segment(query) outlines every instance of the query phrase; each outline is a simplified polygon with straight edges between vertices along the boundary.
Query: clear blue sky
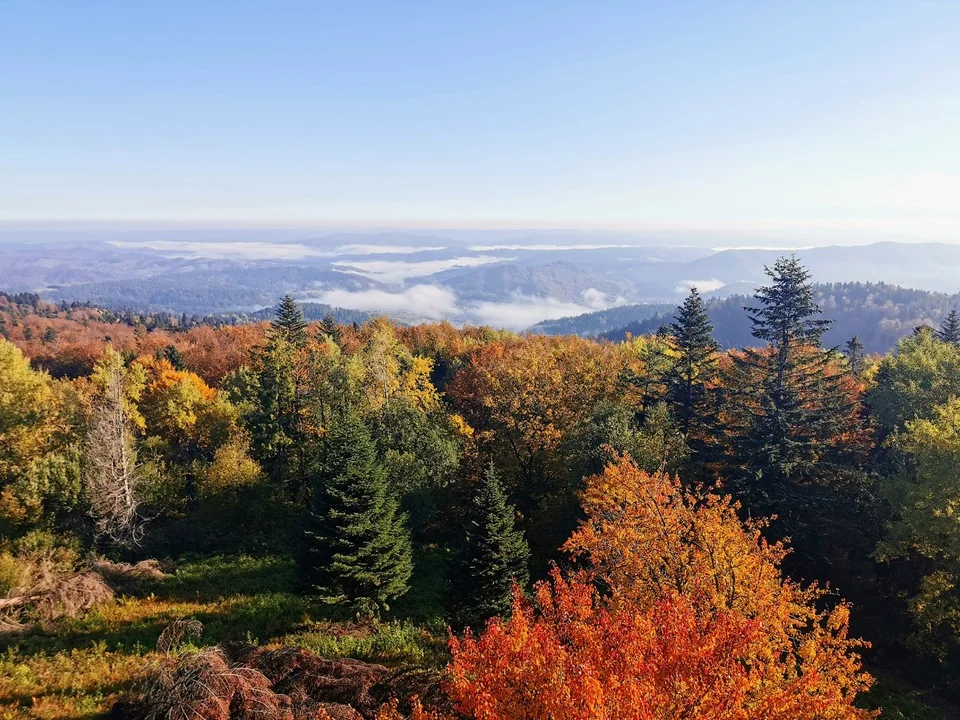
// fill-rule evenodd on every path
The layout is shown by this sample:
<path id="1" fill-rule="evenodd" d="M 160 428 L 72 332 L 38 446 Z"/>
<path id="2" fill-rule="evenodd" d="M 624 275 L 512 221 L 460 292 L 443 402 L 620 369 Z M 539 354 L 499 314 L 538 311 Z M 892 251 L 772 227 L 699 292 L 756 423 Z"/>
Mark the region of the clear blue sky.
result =
<path id="1" fill-rule="evenodd" d="M 450 226 L 537 225 L 579 227 L 786 227 L 889 228 L 960 236 L 960 2 L 630 2 L 372 2 L 161 0 L 0 0 L 0 220 L 155 220 L 254 223 L 342 222 Z"/>

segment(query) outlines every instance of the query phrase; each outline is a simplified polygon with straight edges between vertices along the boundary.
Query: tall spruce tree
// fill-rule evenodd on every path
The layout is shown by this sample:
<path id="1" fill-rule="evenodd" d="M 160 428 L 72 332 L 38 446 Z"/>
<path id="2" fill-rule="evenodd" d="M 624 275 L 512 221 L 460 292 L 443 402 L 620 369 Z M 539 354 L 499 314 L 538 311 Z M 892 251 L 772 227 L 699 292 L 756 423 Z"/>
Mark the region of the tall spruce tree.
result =
<path id="1" fill-rule="evenodd" d="M 162 350 L 158 350 L 157 353 L 158 359 L 161 358 L 165 359 L 170 362 L 170 363 L 175 370 L 182 371 L 186 370 L 186 363 L 180 351 L 175 345 L 172 344 L 167 346 Z"/>
<path id="2" fill-rule="evenodd" d="M 342 332 L 332 313 L 327 313 L 320 322 L 320 329 L 323 334 L 331 339 L 334 343 L 339 344 L 342 336 Z"/>
<path id="3" fill-rule="evenodd" d="M 375 446 L 366 425 L 353 412 L 349 412 L 331 427 L 324 441 L 323 468 L 315 479 L 303 571 L 308 583 L 327 602 L 347 605 L 366 612 L 388 607 L 388 602 L 406 593 L 413 566 L 410 536 L 396 499 L 391 495 L 383 468 L 377 464 Z"/>
<path id="4" fill-rule="evenodd" d="M 956 308 L 952 308 L 937 332 L 937 336 L 941 341 L 960 346 L 960 316 Z"/>
<path id="5" fill-rule="evenodd" d="M 854 335 L 846 344 L 845 350 L 845 354 L 848 360 L 851 373 L 857 378 L 863 373 L 865 356 L 864 345 L 858 335 Z"/>
<path id="6" fill-rule="evenodd" d="M 772 282 L 756 292 L 757 307 L 749 308 L 755 338 L 766 342 L 766 346 L 737 353 L 726 384 L 734 393 L 724 415 L 734 427 L 726 443 L 733 460 L 725 472 L 727 484 L 751 515 L 777 516 L 770 529 L 772 538 L 791 537 L 794 550 L 786 563 L 796 575 L 850 583 L 852 579 L 836 569 L 847 564 L 846 554 L 854 541 L 869 537 L 875 519 L 865 511 L 860 497 L 865 485 L 866 446 L 861 440 L 864 419 L 856 397 L 836 363 L 837 352 L 821 348 L 822 336 L 829 323 L 821 318 L 807 272 L 794 256 L 781 258 L 767 272 Z"/>
<path id="7" fill-rule="evenodd" d="M 299 349 L 305 345 L 308 339 L 305 319 L 299 306 L 289 294 L 282 299 L 275 312 L 275 317 L 271 324 L 271 335 L 275 338 L 279 338 Z"/>
<path id="8" fill-rule="evenodd" d="M 266 345 L 257 355 L 257 403 L 247 419 L 255 456 L 275 480 L 285 488 L 291 497 L 298 498 L 303 494 L 303 478 L 306 462 L 306 440 L 303 424 L 305 413 L 305 401 L 302 380 L 303 349 L 307 342 L 306 325 L 299 307 L 288 294 L 277 308 Z"/>
<path id="9" fill-rule="evenodd" d="M 449 595 L 449 608 L 453 621 L 462 627 L 482 628 L 487 619 L 508 613 L 511 606 L 513 582 L 523 586 L 529 581 L 529 549 L 521 531 L 515 527 L 515 510 L 507 501 L 492 461 L 487 467 L 468 513 L 465 537 L 452 574 Z"/>
<path id="10" fill-rule="evenodd" d="M 738 475 L 751 494 L 776 502 L 791 483 L 814 479 L 818 464 L 826 458 L 826 448 L 849 413 L 838 406 L 845 394 L 838 392 L 839 375 L 826 372 L 835 353 L 821 348 L 822 337 L 830 322 L 819 317 L 822 311 L 816 303 L 810 276 L 795 256 L 780 258 L 772 268 L 765 268 L 772 284 L 759 288 L 755 295 L 758 306 L 746 308 L 753 326 L 753 336 L 767 343 L 764 349 L 749 348 L 734 358 L 734 375 L 729 384 L 741 396 L 739 405 L 746 413 L 746 433 L 737 441 Z"/>
<path id="11" fill-rule="evenodd" d="M 705 445 L 706 431 L 714 424 L 716 417 L 715 404 L 710 396 L 710 386 L 717 376 L 717 353 L 720 347 L 712 337 L 713 326 L 707 314 L 702 298 L 694 287 L 676 314 L 675 321 L 668 327 L 677 356 L 666 378 L 667 392 L 681 430 L 687 436 L 691 451 L 695 454 L 703 455 L 706 449 Z"/>

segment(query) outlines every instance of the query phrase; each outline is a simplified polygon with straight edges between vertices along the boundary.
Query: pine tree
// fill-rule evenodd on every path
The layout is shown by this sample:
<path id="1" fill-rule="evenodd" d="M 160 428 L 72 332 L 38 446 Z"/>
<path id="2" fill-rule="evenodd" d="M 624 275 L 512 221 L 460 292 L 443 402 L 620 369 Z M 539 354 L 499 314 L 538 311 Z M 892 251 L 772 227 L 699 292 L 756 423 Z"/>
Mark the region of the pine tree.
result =
<path id="1" fill-rule="evenodd" d="M 158 351 L 162 357 L 169 361 L 175 370 L 182 371 L 186 370 L 186 363 L 182 355 L 182 354 L 176 346 L 171 344 L 167 346 L 162 351 Z"/>
<path id="2" fill-rule="evenodd" d="M 411 541 L 405 517 L 399 513 L 396 499 L 390 494 L 384 470 L 376 461 L 375 447 L 366 425 L 351 412 L 332 426 L 326 438 L 323 468 L 314 487 L 310 527 L 307 533 L 307 551 L 303 559 L 305 577 L 316 592 L 327 602 L 345 604 L 366 612 L 388 607 L 388 602 L 406 593 L 412 570 Z"/>
<path id="3" fill-rule="evenodd" d="M 304 317 L 300 307 L 289 294 L 284 296 L 276 310 L 274 319 L 271 323 L 272 336 L 281 338 L 294 347 L 300 348 L 306 345 L 308 339 Z"/>
<path id="4" fill-rule="evenodd" d="M 955 307 L 953 308 L 942 323 L 937 335 L 941 341 L 960 346 L 960 315 Z"/>
<path id="5" fill-rule="evenodd" d="M 760 306 L 746 308 L 752 323 L 754 337 L 767 343 L 765 349 L 748 349 L 734 358 L 734 376 L 728 384 L 740 395 L 739 407 L 747 412 L 746 433 L 736 442 L 740 480 L 748 485 L 750 492 L 769 500 L 783 494 L 790 483 L 812 479 L 818 463 L 826 458 L 825 448 L 839 431 L 839 424 L 849 418 L 849 408 L 839 406 L 845 396 L 838 389 L 839 375 L 826 372 L 835 353 L 821 349 L 822 337 L 830 322 L 817 317 L 822 311 L 816 304 L 809 274 L 794 256 L 780 258 L 767 272 L 773 283 L 759 289 L 754 297 Z"/>
<path id="6" fill-rule="evenodd" d="M 323 334 L 331 339 L 334 343 L 339 344 L 341 339 L 342 334 L 341 330 L 332 313 L 327 313 L 322 320 L 320 324 L 320 329 Z"/>
<path id="7" fill-rule="evenodd" d="M 709 387 L 716 377 L 718 345 L 712 337 L 713 326 L 707 314 L 702 298 L 694 286 L 675 316 L 675 320 L 669 327 L 677 357 L 667 376 L 667 391 L 682 432 L 692 437 L 691 449 L 695 452 L 705 449 L 696 447 L 715 418 L 709 395 Z"/>
<path id="8" fill-rule="evenodd" d="M 303 492 L 303 475 L 306 462 L 305 451 L 306 441 L 303 420 L 306 413 L 303 383 L 304 348 L 307 342 L 306 324 L 299 307 L 288 294 L 277 308 L 267 345 L 257 354 L 257 401 L 248 421 L 255 456 L 278 483 L 284 486 L 291 498 L 299 498 Z"/>
<path id="9" fill-rule="evenodd" d="M 864 367 L 864 346 L 858 335 L 854 335 L 846 344 L 846 350 L 845 354 L 849 362 L 850 369 L 854 377 L 858 377 L 862 374 Z"/>
<path id="10" fill-rule="evenodd" d="M 492 461 L 487 468 L 468 513 L 464 543 L 458 556 L 450 588 L 450 611 L 458 625 L 481 629 L 488 618 L 506 615 L 511 608 L 513 582 L 523 586 L 528 582 L 529 549 L 521 531 L 515 527 L 515 509 L 507 503 Z"/>
<path id="11" fill-rule="evenodd" d="M 837 351 L 822 349 L 821 340 L 828 323 L 821 318 L 808 274 L 795 257 L 780 258 L 767 273 L 772 282 L 754 295 L 759 307 L 749 309 L 755 337 L 768 343 L 765 348 L 747 349 L 733 356 L 734 362 L 725 383 L 733 395 L 725 405 L 730 463 L 724 472 L 728 488 L 735 493 L 749 515 L 777 516 L 769 531 L 772 537 L 791 537 L 795 551 L 790 557 L 790 566 L 798 575 L 823 577 L 841 582 L 849 579 L 837 574 L 838 561 L 853 537 L 865 536 L 870 532 L 863 523 L 852 533 L 860 519 L 867 519 L 857 498 L 865 481 L 862 470 L 869 444 L 856 386 L 837 362 Z"/>

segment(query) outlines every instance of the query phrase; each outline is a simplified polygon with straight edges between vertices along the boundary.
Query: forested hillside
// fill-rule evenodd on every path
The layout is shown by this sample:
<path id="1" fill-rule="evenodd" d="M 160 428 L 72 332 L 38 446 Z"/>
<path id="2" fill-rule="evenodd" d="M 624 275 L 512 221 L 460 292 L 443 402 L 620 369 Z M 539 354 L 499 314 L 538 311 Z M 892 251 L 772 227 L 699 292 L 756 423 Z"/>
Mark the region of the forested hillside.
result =
<path id="1" fill-rule="evenodd" d="M 576 316 L 542 321 L 532 327 L 531 332 L 553 335 L 575 334 L 585 337 L 595 337 L 608 332 L 616 332 L 632 323 L 638 323 L 655 317 L 659 319 L 671 315 L 675 309 L 674 304 L 656 304 L 632 305 L 621 306 Z"/>
<path id="2" fill-rule="evenodd" d="M 814 287 L 799 260 L 780 258 L 753 299 L 710 304 L 694 290 L 655 334 L 635 334 L 619 343 L 439 323 L 402 327 L 381 318 L 362 323 L 310 322 L 288 295 L 268 323 L 212 326 L 173 316 L 114 315 L 90 306 L 49 306 L 28 295 L 0 299 L 0 712 L 11 718 L 120 717 L 453 719 L 580 718 L 798 720 L 957 717 L 960 668 L 960 485 L 960 319 L 939 296 L 857 284 Z M 878 325 L 897 304 L 910 328 L 887 355 L 869 355 L 881 334 L 829 350 L 851 307 L 875 308 Z M 713 319 L 744 304 L 749 350 L 732 349 Z M 943 313 L 935 328 L 914 331 L 912 313 Z"/>
<path id="3" fill-rule="evenodd" d="M 899 339 L 910 334 L 920 325 L 937 327 L 954 308 L 960 308 L 960 294 L 955 295 L 903 288 L 882 283 L 832 283 L 815 285 L 815 299 L 823 310 L 823 317 L 832 323 L 823 336 L 827 347 L 840 347 L 855 335 L 859 336 L 868 353 L 888 352 Z M 723 348 L 743 348 L 755 343 L 750 323 L 742 308 L 751 305 L 751 298 L 738 295 L 720 299 L 712 299 L 707 302 L 707 312 L 715 328 L 714 336 Z M 636 320 L 607 332 L 597 323 L 582 323 L 576 318 L 570 319 L 571 331 L 577 332 L 576 328 L 591 328 L 585 334 L 596 334 L 615 341 L 622 340 L 627 334 L 640 335 L 655 333 L 659 327 L 672 321 L 672 310 L 648 316 L 646 307 L 641 306 Z M 626 309 L 617 309 L 621 318 Z M 554 321 L 553 325 L 559 325 L 561 321 Z"/>
<path id="4" fill-rule="evenodd" d="M 33 365 L 57 377 L 75 378 L 90 374 L 106 343 L 127 356 L 175 353 L 206 381 L 216 382 L 229 370 L 237 367 L 248 359 L 251 349 L 263 339 L 267 323 L 273 316 L 273 308 L 258 313 L 202 316 L 161 312 L 114 311 L 85 303 L 49 303 L 30 293 L 11 294 L 0 292 L 0 337 L 16 344 L 31 360 Z M 370 314 L 307 302 L 301 307 L 305 318 L 350 324 L 368 321 Z"/>

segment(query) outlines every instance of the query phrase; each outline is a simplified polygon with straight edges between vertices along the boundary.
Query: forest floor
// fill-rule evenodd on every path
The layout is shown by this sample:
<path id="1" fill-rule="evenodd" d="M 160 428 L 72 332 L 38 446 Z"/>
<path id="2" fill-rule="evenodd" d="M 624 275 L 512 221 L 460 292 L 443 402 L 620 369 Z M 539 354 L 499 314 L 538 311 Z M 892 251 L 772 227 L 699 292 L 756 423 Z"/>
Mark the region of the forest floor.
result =
<path id="1" fill-rule="evenodd" d="M 162 631 L 176 619 L 195 618 L 203 624 L 203 635 L 193 642 L 199 647 L 234 640 L 263 645 L 297 645 L 329 658 L 350 657 L 395 667 L 412 665 L 442 667 L 447 659 L 445 626 L 440 611 L 440 567 L 422 562 L 407 600 L 393 608 L 391 620 L 361 623 L 297 592 L 293 562 L 278 557 L 215 556 L 182 559 L 167 579 L 151 584 L 137 597 L 123 597 L 75 618 L 56 621 L 22 634 L 0 636 L 0 720 L 30 718 L 92 718 L 106 715 L 116 700 L 133 686 L 157 656 L 155 646 Z M 876 688 L 863 699 L 866 707 L 884 707 L 883 717 L 895 720 L 949 720 L 950 712 L 936 709 L 922 691 L 908 689 L 894 678 L 880 673 Z"/>

